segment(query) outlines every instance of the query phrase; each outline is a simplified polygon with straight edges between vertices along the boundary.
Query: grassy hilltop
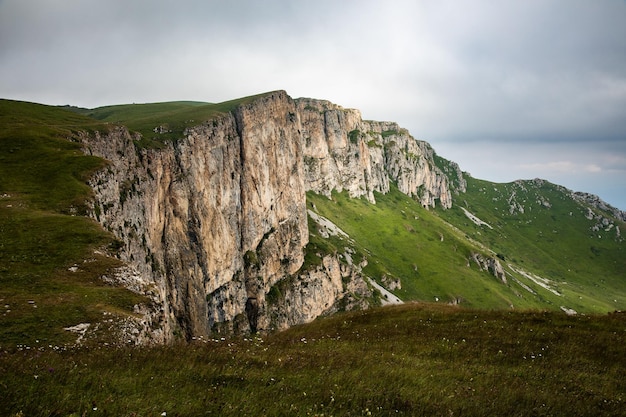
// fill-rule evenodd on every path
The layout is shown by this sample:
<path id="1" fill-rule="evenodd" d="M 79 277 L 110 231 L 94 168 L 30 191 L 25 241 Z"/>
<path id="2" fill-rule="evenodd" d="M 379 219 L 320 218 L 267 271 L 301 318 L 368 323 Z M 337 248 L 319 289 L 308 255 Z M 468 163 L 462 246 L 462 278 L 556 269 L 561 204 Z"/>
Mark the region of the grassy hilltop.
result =
<path id="1" fill-rule="evenodd" d="M 95 109 L 81 109 L 77 111 L 94 119 L 126 126 L 132 131 L 141 134 L 141 139 L 137 142 L 138 146 L 160 148 L 164 141 L 175 140 L 183 136 L 185 128 L 196 126 L 221 115 L 227 114 L 240 105 L 251 102 L 265 94 L 251 96 L 219 103 L 211 103 L 187 101 L 118 105 L 100 107 Z"/>

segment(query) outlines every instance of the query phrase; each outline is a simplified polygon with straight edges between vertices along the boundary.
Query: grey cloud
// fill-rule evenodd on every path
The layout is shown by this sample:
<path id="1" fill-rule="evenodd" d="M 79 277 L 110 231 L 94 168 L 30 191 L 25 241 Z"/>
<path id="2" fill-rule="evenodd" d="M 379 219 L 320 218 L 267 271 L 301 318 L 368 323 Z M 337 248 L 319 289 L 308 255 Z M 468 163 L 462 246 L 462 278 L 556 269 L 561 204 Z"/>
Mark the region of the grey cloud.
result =
<path id="1" fill-rule="evenodd" d="M 526 165 L 540 167 L 557 166 L 558 159 L 546 161 L 531 143 L 571 147 L 572 158 L 560 160 L 586 166 L 573 160 L 574 154 L 595 155 L 612 147 L 613 154 L 626 155 L 626 97 L 626 2 L 610 0 L 474 1 L 436 0 L 382 2 L 371 0 L 297 2 L 282 0 L 257 1 L 75 0 L 0 0 L 0 96 L 54 104 L 73 104 L 91 107 L 115 103 L 186 99 L 219 101 L 275 89 L 286 89 L 293 97 L 304 96 L 328 99 L 347 107 L 360 108 L 365 118 L 397 121 L 419 138 L 451 151 L 450 158 L 470 168 L 474 163 L 471 157 L 489 156 L 481 165 L 490 170 L 485 178 L 497 180 L 506 176 L 505 167 L 490 161 L 507 160 L 506 152 L 522 149 Z M 587 165 L 597 165 L 605 175 L 609 165 L 619 170 L 623 158 L 611 162 L 598 157 Z M 483 146 L 482 152 L 467 150 Z"/>

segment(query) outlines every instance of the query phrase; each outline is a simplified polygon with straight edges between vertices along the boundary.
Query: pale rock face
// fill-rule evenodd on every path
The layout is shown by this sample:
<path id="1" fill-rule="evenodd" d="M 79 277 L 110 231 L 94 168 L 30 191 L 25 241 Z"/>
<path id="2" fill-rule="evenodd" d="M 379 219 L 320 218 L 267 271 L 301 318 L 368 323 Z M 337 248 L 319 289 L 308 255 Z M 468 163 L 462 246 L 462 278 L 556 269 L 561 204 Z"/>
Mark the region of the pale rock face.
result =
<path id="1" fill-rule="evenodd" d="M 388 179 L 384 172 L 382 152 L 373 152 L 370 156 L 370 149 L 352 136 L 350 132 L 357 131 L 362 124 L 360 112 L 352 109 L 345 109 L 326 101 L 299 98 L 296 102 L 301 119 L 304 154 L 304 168 L 308 189 L 329 196 L 333 190 L 340 192 L 346 190 L 351 197 L 366 196 L 370 202 L 374 202 L 373 191 L 388 192 Z"/>
<path id="2" fill-rule="evenodd" d="M 340 309 L 365 308 L 372 294 L 360 272 L 360 266 L 341 262 L 337 256 L 325 256 L 321 266 L 301 272 L 308 235 L 305 191 L 310 190 L 330 196 L 333 190 L 346 190 L 353 197 L 364 196 L 374 203 L 374 192 L 387 193 L 390 189 L 390 181 L 396 182 L 400 191 L 418 198 L 424 206 L 433 207 L 437 201 L 444 207 L 451 207 L 451 192 L 448 178 L 435 163 L 432 149 L 424 142 L 417 141 L 394 123 L 363 121 L 358 110 L 344 109 L 329 102 L 307 99 L 292 100 L 284 91 L 269 93 L 218 118 L 187 130 L 182 137 L 160 149 L 137 149 L 127 129 L 115 127 L 108 132 L 83 137 L 86 153 L 102 157 L 110 162 L 109 166 L 94 176 L 91 181 L 95 196 L 93 216 L 124 243 L 119 255 L 133 273 L 119 279 L 127 286 L 152 297 L 152 314 L 143 314 L 143 331 L 153 333 L 148 339 L 170 341 L 178 337 L 205 337 L 217 332 L 243 332 L 291 326 Z M 451 164 L 449 168 L 460 176 L 455 192 L 465 190 L 457 165 Z"/>
<path id="3" fill-rule="evenodd" d="M 86 153 L 106 158 L 111 164 L 93 177 L 91 184 L 95 193 L 93 217 L 125 243 L 119 255 L 138 274 L 128 286 L 153 290 L 156 298 L 153 323 L 160 323 L 159 339 L 171 340 L 178 335 L 186 338 L 207 336 L 216 331 L 247 331 L 250 325 L 245 306 L 254 304 L 260 329 L 272 327 L 265 301 L 267 293 L 275 283 L 297 272 L 303 263 L 303 248 L 308 242 L 308 232 L 300 121 L 294 102 L 283 91 L 269 94 L 222 117 L 187 130 L 183 138 L 158 150 L 136 150 L 130 135 L 124 128 L 114 128 L 108 133 L 83 138 Z M 332 268 L 308 273 L 297 279 L 302 285 L 325 289 L 300 298 L 308 313 L 290 314 L 289 324 L 311 319 L 343 297 L 343 291 L 325 283 L 333 281 Z"/>
<path id="4" fill-rule="evenodd" d="M 283 290 L 278 293 L 277 298 L 270 306 L 270 316 L 274 318 L 273 325 L 275 329 L 284 329 L 297 324 L 309 322 L 322 315 L 330 314 L 342 310 L 364 309 L 368 307 L 368 298 L 373 295 L 360 273 L 361 268 L 343 263 L 335 256 L 325 256 L 322 260 L 322 264 L 315 269 L 304 272 L 298 279 L 283 286 Z"/>
<path id="5" fill-rule="evenodd" d="M 486 257 L 486 259 L 483 255 L 476 253 L 470 253 L 470 259 L 474 261 L 478 266 L 481 271 L 488 271 L 490 274 L 499 279 L 506 284 L 507 282 L 506 275 L 504 270 L 499 260 L 493 257 Z"/>
<path id="6" fill-rule="evenodd" d="M 391 276 L 385 274 L 385 275 L 382 276 L 381 280 L 384 285 L 385 285 L 386 289 L 391 290 L 401 289 L 402 288 L 401 281 L 399 278 Z"/>
<path id="7" fill-rule="evenodd" d="M 240 222 L 240 188 L 238 184 L 240 147 L 236 137 L 233 117 L 218 120 L 213 126 L 203 126 L 205 136 L 201 140 L 192 132 L 186 141 L 181 141 L 162 150 L 143 150 L 137 154 L 128 134 L 120 131 L 114 132 L 108 137 L 89 141 L 89 151 L 111 161 L 111 165 L 92 181 L 100 214 L 98 220 L 127 244 L 120 256 L 155 284 L 162 300 L 165 331 L 169 336 L 182 331 L 187 335 L 208 336 L 208 311 L 205 294 L 230 281 L 236 270 L 242 269 Z"/>
<path id="8" fill-rule="evenodd" d="M 302 133 L 304 144 L 304 168 L 308 189 L 329 196 L 333 190 L 340 192 L 346 189 L 351 197 L 365 196 L 370 202 L 375 202 L 374 192 L 389 193 L 390 181 L 396 182 L 400 191 L 416 198 L 426 207 L 434 207 L 437 201 L 445 208 L 450 208 L 452 204 L 451 192 L 464 192 L 466 185 L 459 168 L 453 163 L 449 163 L 457 182 L 456 189 L 452 190 L 447 175 L 436 165 L 432 148 L 425 142 L 416 140 L 395 123 L 387 122 L 364 121 L 357 110 L 343 108 L 326 101 L 300 98 L 296 102 L 302 122 Z"/>

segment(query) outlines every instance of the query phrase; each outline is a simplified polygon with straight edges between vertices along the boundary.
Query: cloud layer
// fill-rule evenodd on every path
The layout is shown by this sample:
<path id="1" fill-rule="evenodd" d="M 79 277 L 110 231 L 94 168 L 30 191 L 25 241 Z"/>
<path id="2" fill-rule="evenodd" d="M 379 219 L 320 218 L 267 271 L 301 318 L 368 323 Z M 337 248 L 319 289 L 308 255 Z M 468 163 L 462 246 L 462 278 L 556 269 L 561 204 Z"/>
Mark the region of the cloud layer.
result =
<path id="1" fill-rule="evenodd" d="M 219 101 L 281 88 L 295 97 L 304 96 L 328 99 L 342 105 L 361 109 L 365 118 L 397 121 L 418 138 L 430 141 L 440 154 L 456 161 L 479 178 L 506 182 L 522 176 L 544 177 L 572 188 L 595 193 L 626 210 L 626 20 L 626 2 L 618 0 L 468 1 L 332 1 L 298 2 L 282 0 L 257 1 L 73 0 L 0 0 L 0 96 L 52 104 L 71 104 L 89 107 L 118 103 L 162 101 L 179 99 Z"/>

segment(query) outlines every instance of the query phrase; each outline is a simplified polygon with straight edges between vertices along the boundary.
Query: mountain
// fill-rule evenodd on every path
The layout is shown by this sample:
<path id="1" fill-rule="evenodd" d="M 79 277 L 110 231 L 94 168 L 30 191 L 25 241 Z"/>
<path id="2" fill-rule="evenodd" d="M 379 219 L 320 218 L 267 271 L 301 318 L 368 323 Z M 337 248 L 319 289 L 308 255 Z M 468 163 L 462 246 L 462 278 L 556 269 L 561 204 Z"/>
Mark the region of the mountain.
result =
<path id="1" fill-rule="evenodd" d="M 363 121 L 359 113 L 319 99 L 292 99 L 282 90 L 222 103 L 181 102 L 112 106 L 95 109 L 66 109 L 2 100 L 3 120 L 0 185 L 3 247 L 13 248 L 2 255 L 2 281 L 11 283 L 13 290 L 1 290 L 6 305 L 30 306 L 23 328 L 16 330 L 14 317 L 8 311 L 2 319 L 12 342 L 30 338 L 42 313 L 34 314 L 32 281 L 43 287 L 37 294 L 44 299 L 72 299 L 75 315 L 49 323 L 51 338 L 82 323 L 100 323 L 96 315 L 103 314 L 110 326 L 90 325 L 94 333 L 106 331 L 138 343 L 205 338 L 217 333 L 281 329 L 341 310 L 359 309 L 396 301 L 435 301 L 491 309 L 555 309 L 570 314 L 622 310 L 626 304 L 624 213 L 588 194 L 576 193 L 541 180 L 497 184 L 474 179 L 393 122 Z M 42 224 L 31 228 L 26 220 L 19 226 L 28 230 L 28 240 L 18 236 L 15 220 L 19 216 L 55 218 L 52 237 L 66 252 L 57 259 L 47 259 L 52 245 L 38 242 Z M 73 286 L 90 270 L 90 303 L 75 302 Z M 76 221 L 76 229 L 85 231 L 84 242 L 73 249 L 67 245 L 78 233 L 65 235 L 64 221 Z M 46 261 L 35 279 L 25 279 L 38 258 L 30 255 L 35 247 Z M 74 191 L 57 201 L 46 201 L 68 182 Z M 52 282 L 66 282 L 67 288 L 46 289 L 48 272 L 54 271 Z M 63 312 L 63 304 L 52 300 L 45 307 Z M 98 295 L 109 292 L 117 294 L 95 301 Z"/>

